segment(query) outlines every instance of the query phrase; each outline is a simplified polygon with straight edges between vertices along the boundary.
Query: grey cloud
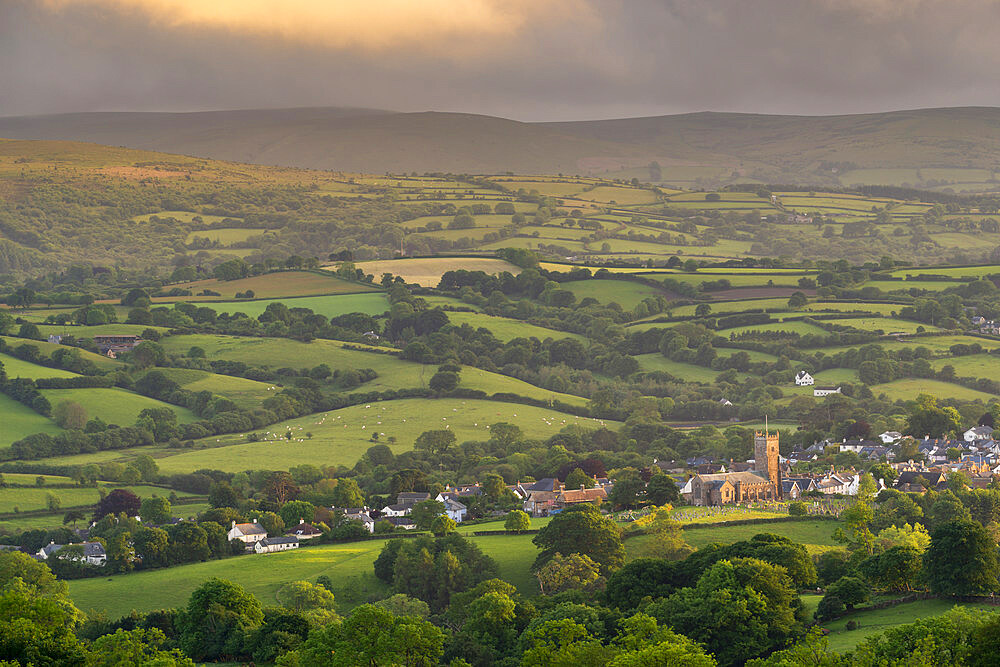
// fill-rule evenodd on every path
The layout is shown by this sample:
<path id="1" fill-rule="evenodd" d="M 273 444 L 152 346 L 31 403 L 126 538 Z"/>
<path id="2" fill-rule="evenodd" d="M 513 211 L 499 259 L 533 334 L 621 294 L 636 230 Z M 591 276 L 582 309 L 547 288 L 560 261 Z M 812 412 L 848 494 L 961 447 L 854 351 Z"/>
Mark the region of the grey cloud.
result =
<path id="1" fill-rule="evenodd" d="M 589 118 L 717 110 L 815 114 L 846 113 L 929 106 L 1000 105 L 1000 86 L 994 85 L 1000 61 L 1000 47 L 993 35 L 1000 24 L 1000 5 L 992 0 L 655 0 L 589 0 L 588 20 L 576 22 L 548 18 L 527 23 L 509 42 L 466 60 L 405 48 L 373 54 L 202 28 L 166 29 L 151 24 L 141 13 L 78 6 L 51 13 L 32 0 L 0 0 L 0 115 L 90 110 L 179 110 L 320 105 L 358 106 L 406 110 L 455 110 L 534 120 Z"/>

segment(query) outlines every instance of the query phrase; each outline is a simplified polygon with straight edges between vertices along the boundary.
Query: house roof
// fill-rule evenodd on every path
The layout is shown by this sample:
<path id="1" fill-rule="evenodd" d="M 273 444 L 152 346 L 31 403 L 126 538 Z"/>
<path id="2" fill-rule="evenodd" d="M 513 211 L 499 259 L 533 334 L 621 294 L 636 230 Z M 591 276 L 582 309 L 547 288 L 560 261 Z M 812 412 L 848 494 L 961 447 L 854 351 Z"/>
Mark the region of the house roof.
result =
<path id="1" fill-rule="evenodd" d="M 319 535 L 323 532 L 318 528 L 311 524 L 305 523 L 300 523 L 289 528 L 285 533 L 297 535 Z"/>
<path id="2" fill-rule="evenodd" d="M 70 545 L 66 545 L 51 543 L 41 548 L 41 552 L 47 557 L 60 551 L 68 546 L 77 546 L 82 547 L 83 552 L 83 556 L 89 558 L 106 556 L 106 552 L 103 545 L 99 542 L 84 542 Z"/>
<path id="3" fill-rule="evenodd" d="M 275 545 L 298 543 L 299 541 L 297 537 L 293 536 L 282 536 L 278 537 L 266 538 L 259 543 L 265 547 Z"/>
<path id="4" fill-rule="evenodd" d="M 396 503 L 398 504 L 390 505 L 386 506 L 385 510 L 396 511 L 398 512 L 408 510 L 413 505 L 406 503 Z"/>
<path id="5" fill-rule="evenodd" d="M 451 498 L 445 498 L 444 503 L 446 510 L 459 511 L 463 510 L 467 510 L 467 506 L 460 502 Z"/>
<path id="6" fill-rule="evenodd" d="M 559 500 L 565 503 L 570 503 L 591 502 L 598 499 L 607 499 L 607 492 L 604 487 L 596 487 L 589 489 L 565 490 L 559 495 Z"/>
<path id="7" fill-rule="evenodd" d="M 241 524 L 236 524 L 235 528 L 239 530 L 242 534 L 247 535 L 265 534 L 268 532 L 258 523 L 243 523 Z"/>
<path id="8" fill-rule="evenodd" d="M 544 478 L 524 487 L 528 491 L 556 491 L 559 487 L 559 483 L 557 479 L 553 478 Z"/>
<path id="9" fill-rule="evenodd" d="M 746 471 L 742 472 L 738 472 L 698 475 L 701 479 L 703 483 L 722 482 L 728 481 L 732 483 L 757 484 L 769 482 L 768 478 L 754 471 Z"/>

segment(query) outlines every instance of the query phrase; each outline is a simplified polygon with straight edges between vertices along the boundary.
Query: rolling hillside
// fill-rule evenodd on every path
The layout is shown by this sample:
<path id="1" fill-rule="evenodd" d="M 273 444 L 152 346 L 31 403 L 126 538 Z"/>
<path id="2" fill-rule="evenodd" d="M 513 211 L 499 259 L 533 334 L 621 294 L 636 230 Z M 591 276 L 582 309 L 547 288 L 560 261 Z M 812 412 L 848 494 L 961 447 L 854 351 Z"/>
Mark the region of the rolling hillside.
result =
<path id="1" fill-rule="evenodd" d="M 643 118 L 545 123 L 528 123 L 487 116 L 443 112 L 403 113 L 359 109 L 319 108 L 178 113 L 92 113 L 0 118 L 0 137 L 32 139 L 68 139 L 245 162 L 371 173 L 420 171 L 620 174 L 665 182 L 723 182 L 736 179 L 846 185 L 861 183 L 908 184 L 983 191 L 992 189 L 994 158 L 1000 145 L 1000 109 L 968 107 L 835 116 L 787 116 L 708 112 Z M 649 174 L 648 164 L 655 160 L 663 167 L 659 174 Z"/>

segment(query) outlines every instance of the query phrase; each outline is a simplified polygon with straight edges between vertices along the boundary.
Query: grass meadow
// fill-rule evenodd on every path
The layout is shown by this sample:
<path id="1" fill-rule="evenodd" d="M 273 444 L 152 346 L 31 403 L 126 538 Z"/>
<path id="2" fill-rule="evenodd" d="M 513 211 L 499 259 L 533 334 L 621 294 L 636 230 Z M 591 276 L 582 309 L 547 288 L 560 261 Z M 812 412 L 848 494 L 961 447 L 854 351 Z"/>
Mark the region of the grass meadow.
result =
<path id="1" fill-rule="evenodd" d="M 330 318 L 351 313 L 359 312 L 371 315 L 380 315 L 389 309 L 389 303 L 383 292 L 368 292 L 367 293 L 313 296 L 287 297 L 280 298 L 237 301 L 213 301 L 199 302 L 198 305 L 211 308 L 217 312 L 241 312 L 252 318 L 257 318 L 272 303 L 279 302 L 284 304 L 289 308 L 306 308 Z"/>
<path id="2" fill-rule="evenodd" d="M 342 343 L 319 339 L 306 343 L 286 339 L 264 338 L 245 338 L 221 335 L 190 335 L 164 338 L 162 342 L 168 353 L 185 355 L 191 346 L 198 346 L 205 350 L 207 359 L 224 359 L 275 368 L 288 367 L 294 368 L 311 367 L 325 362 L 334 370 L 372 368 L 379 376 L 363 385 L 358 391 L 385 390 L 407 388 L 425 388 L 436 371 L 437 366 L 402 360 L 392 355 L 367 352 L 344 348 Z M 481 390 L 489 394 L 500 392 L 511 392 L 542 400 L 559 399 L 570 403 L 583 404 L 585 399 L 540 388 L 517 379 L 471 367 L 462 367 L 460 387 Z"/>
<path id="3" fill-rule="evenodd" d="M 388 445 L 396 455 L 411 449 L 417 437 L 426 430 L 443 429 L 454 431 L 459 441 L 489 439 L 489 424 L 501 422 L 515 423 L 530 438 L 545 438 L 572 424 L 598 429 L 604 423 L 613 429 L 618 424 L 565 414 L 544 408 L 493 401 L 442 398 L 438 399 L 403 399 L 358 405 L 278 423 L 261 431 L 262 441 L 249 443 L 244 435 L 213 436 L 197 443 L 208 448 L 192 450 L 172 450 L 178 452 L 157 459 L 162 473 L 170 474 L 207 468 L 236 472 L 251 469 L 284 469 L 304 463 L 352 466 L 374 443 L 371 439 L 374 433 L 379 433 L 379 442 Z M 292 440 L 285 439 L 290 431 Z"/>
<path id="4" fill-rule="evenodd" d="M 43 487 L 18 487 L 0 488 L 0 513 L 11 513 L 16 506 L 21 512 L 45 509 L 48 494 L 56 495 L 61 502 L 61 507 L 65 508 L 95 505 L 100 498 L 98 487 L 53 488 Z M 155 496 L 168 497 L 172 490 L 159 487 L 142 485 L 132 486 L 101 484 L 105 489 L 126 488 L 142 498 Z M 192 494 L 174 490 L 178 497 L 190 497 Z"/>
<path id="5" fill-rule="evenodd" d="M 578 301 L 588 298 L 593 298 L 602 303 L 616 302 L 625 309 L 630 310 L 634 308 L 645 298 L 668 295 L 666 293 L 650 286 L 626 281 L 592 279 L 583 281 L 575 281 L 561 284 L 561 287 L 574 293 Z"/>
<path id="6" fill-rule="evenodd" d="M 504 342 L 520 337 L 527 338 L 535 337 L 542 341 L 548 338 L 558 339 L 565 338 L 573 338 L 586 344 L 587 338 L 577 333 L 559 331 L 542 327 L 523 321 L 509 318 L 492 316 L 480 313 L 456 312 L 447 312 L 448 318 L 452 324 L 459 326 L 466 324 L 474 328 L 485 328 L 491 331 L 495 337 Z"/>
<path id="7" fill-rule="evenodd" d="M 55 422 L 39 414 L 4 394 L 0 394 L 0 413 L 3 417 L 0 421 L 0 447 L 5 447 L 18 440 L 32 434 L 39 433 L 56 434 L 63 430 Z"/>
<path id="8" fill-rule="evenodd" d="M 890 628 L 941 615 L 954 608 L 956 604 L 953 600 L 943 599 L 917 600 L 916 601 L 882 609 L 860 611 L 820 625 L 831 632 L 827 637 L 830 649 L 840 652 L 852 651 L 859 643 L 870 636 L 884 632 Z M 973 603 L 959 605 L 971 610 L 976 610 L 982 613 L 997 613 L 997 607 L 990 605 Z M 857 623 L 856 629 L 847 631 L 846 624 L 851 621 Z"/>
<path id="9" fill-rule="evenodd" d="M 86 410 L 88 418 L 99 417 L 109 424 L 117 424 L 121 426 L 132 426 L 142 410 L 150 408 L 168 408 L 177 414 L 179 423 L 190 423 L 198 420 L 197 416 L 189 409 L 173 405 L 118 388 L 89 388 L 87 389 L 44 389 L 40 392 L 49 400 L 53 407 L 64 401 L 76 402 Z"/>
<path id="10" fill-rule="evenodd" d="M 20 378 L 36 379 L 45 378 L 67 378 L 76 377 L 77 374 L 67 371 L 61 369 L 53 368 L 31 363 L 9 355 L 0 354 L 0 362 L 9 379 Z"/>
<path id="11" fill-rule="evenodd" d="M 30 344 L 36 346 L 44 355 L 50 355 L 62 346 L 44 341 L 31 340 L 9 336 L 0 336 L 9 346 L 16 347 L 23 344 Z M 82 358 L 92 361 L 97 366 L 103 370 L 111 370 L 122 368 L 122 362 L 114 360 L 102 355 L 82 350 L 77 350 Z M 71 327 L 69 331 L 87 331 L 92 328 L 79 328 Z M 63 333 L 63 331 L 58 331 L 54 333 Z"/>
<path id="12" fill-rule="evenodd" d="M 935 380 L 909 378 L 905 378 L 888 383 L 870 386 L 870 388 L 874 395 L 878 396 L 884 393 L 892 400 L 912 400 L 921 394 L 929 394 L 943 398 L 951 398 L 961 400 L 979 400 L 986 402 L 996 397 L 996 395 L 965 387 L 957 384 Z"/>
<path id="13" fill-rule="evenodd" d="M 259 407 L 263 401 L 276 393 L 280 388 L 270 384 L 233 376 L 221 375 L 195 369 L 165 368 L 158 368 L 157 370 L 173 381 L 178 383 L 182 388 L 193 392 L 208 391 L 234 401 L 242 407 L 250 409 Z"/>
<path id="14" fill-rule="evenodd" d="M 276 603 L 276 592 L 286 583 L 298 580 L 315 581 L 318 576 L 327 575 L 333 580 L 340 610 L 345 612 L 371 595 L 384 595 L 387 589 L 374 577 L 372 566 L 385 540 L 372 540 L 363 542 L 310 547 L 277 554 L 241 556 L 238 561 L 228 559 L 95 579 L 70 581 L 70 596 L 81 610 L 104 610 L 112 619 L 128 614 L 133 608 L 144 611 L 185 605 L 191 592 L 204 581 L 212 577 L 227 578 L 236 581 L 267 605 Z M 776 533 L 805 544 L 813 554 L 836 546 L 831 536 L 836 523 L 829 521 L 804 521 L 731 527 L 724 526 L 686 531 L 683 536 L 695 547 L 717 542 L 724 544 L 746 539 L 762 532 Z M 523 595 L 534 596 L 538 594 L 537 584 L 528 569 L 539 551 L 531 542 L 532 535 L 500 535 L 469 538 L 498 563 L 501 578 L 515 585 Z M 625 542 L 629 558 L 639 557 L 646 537 L 635 537 Z M 544 520 L 532 519 L 532 528 L 540 527 Z M 479 525 L 476 529 L 496 528 L 494 525 Z M 352 597 L 345 593 L 349 587 L 355 593 Z"/>
<path id="15" fill-rule="evenodd" d="M 688 363 L 671 360 L 658 353 L 650 353 L 634 356 L 643 372 L 665 372 L 685 382 L 712 383 L 721 372 L 713 369 Z"/>
<path id="16" fill-rule="evenodd" d="M 191 290 L 193 295 L 179 300 L 228 299 L 235 298 L 236 293 L 251 290 L 255 293 L 255 299 L 317 295 L 350 294 L 378 291 L 370 285 L 347 281 L 325 273 L 309 271 L 284 271 L 228 281 L 212 279 L 169 285 L 166 289 L 177 288 Z M 222 297 L 199 297 L 198 293 L 206 289 L 220 293 Z M 156 297 L 153 301 L 178 301 L 178 297 Z"/>

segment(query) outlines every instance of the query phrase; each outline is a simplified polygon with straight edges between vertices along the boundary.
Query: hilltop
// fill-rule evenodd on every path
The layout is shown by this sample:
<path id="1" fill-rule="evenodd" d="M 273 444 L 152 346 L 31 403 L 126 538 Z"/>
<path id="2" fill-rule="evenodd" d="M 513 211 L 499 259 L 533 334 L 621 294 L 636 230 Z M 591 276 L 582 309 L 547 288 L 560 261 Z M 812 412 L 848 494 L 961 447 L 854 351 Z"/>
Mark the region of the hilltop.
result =
<path id="1" fill-rule="evenodd" d="M 251 163 L 371 173 L 402 172 L 605 174 L 671 184 L 713 186 L 735 181 L 790 182 L 822 185 L 887 184 L 970 191 L 991 191 L 997 187 L 993 170 L 1000 143 L 1000 109 L 969 107 L 830 116 L 795 116 L 708 112 L 613 120 L 531 123 L 481 115 L 434 112 L 408 113 L 363 109 L 319 108 L 168 113 L 107 112 L 0 118 L 0 137 L 84 141 Z"/>

